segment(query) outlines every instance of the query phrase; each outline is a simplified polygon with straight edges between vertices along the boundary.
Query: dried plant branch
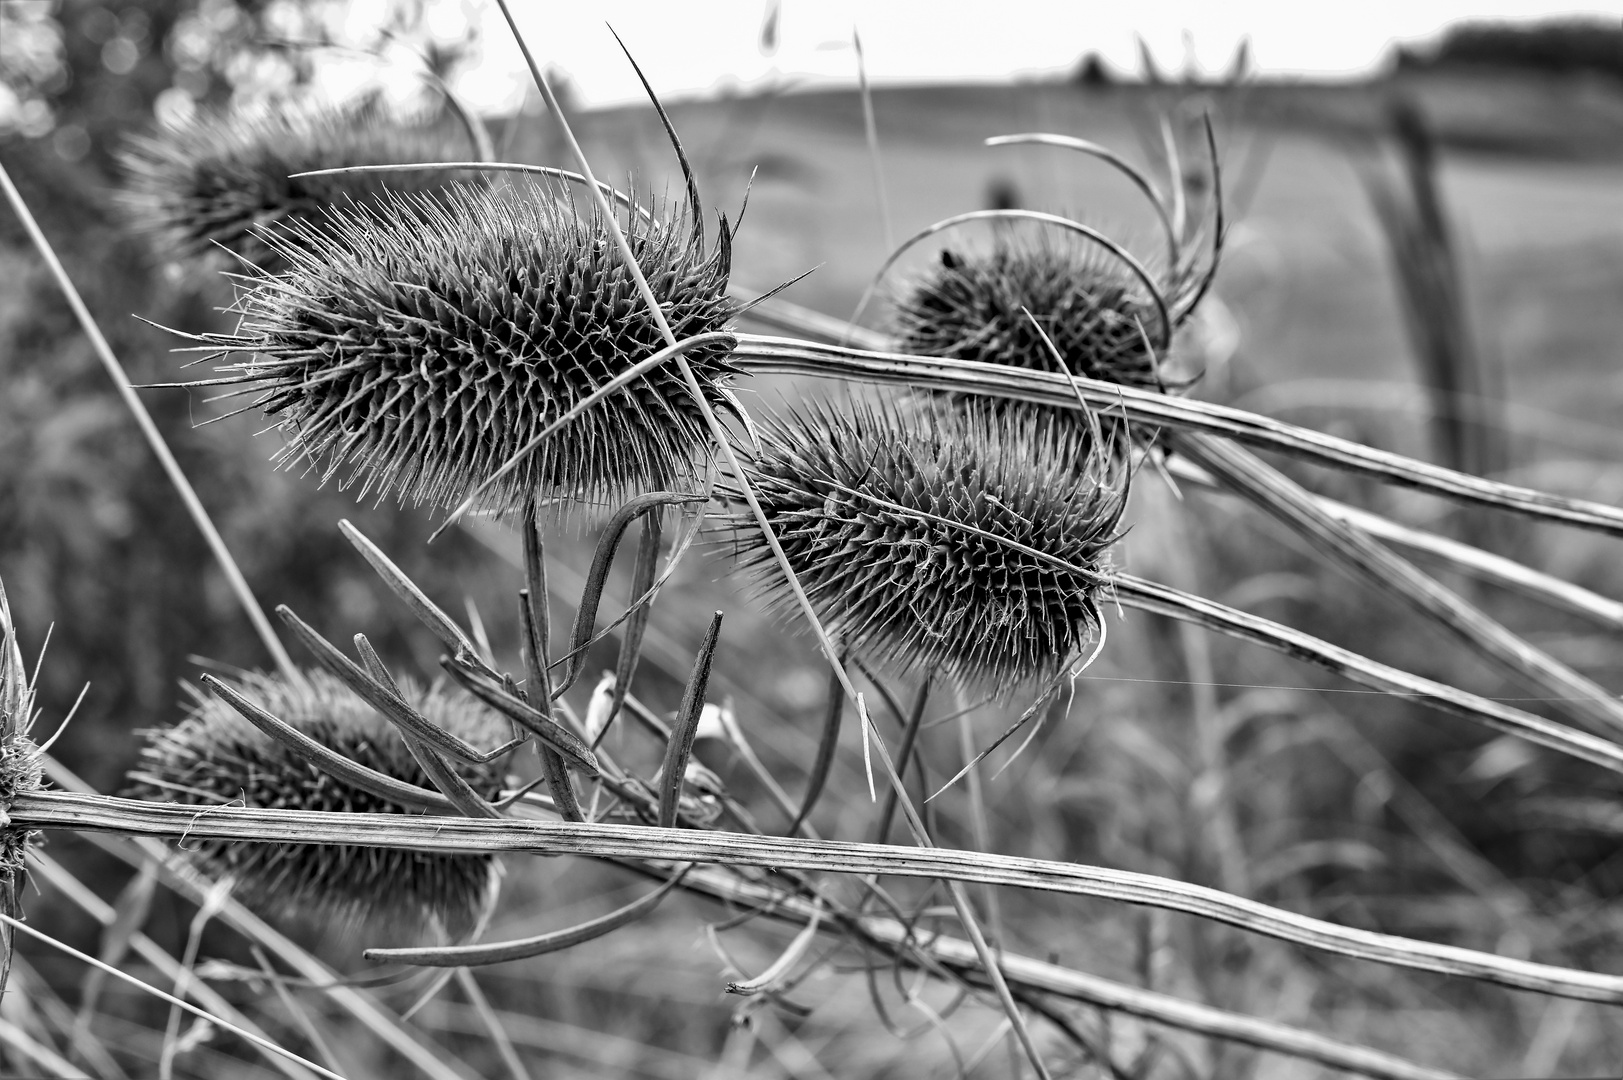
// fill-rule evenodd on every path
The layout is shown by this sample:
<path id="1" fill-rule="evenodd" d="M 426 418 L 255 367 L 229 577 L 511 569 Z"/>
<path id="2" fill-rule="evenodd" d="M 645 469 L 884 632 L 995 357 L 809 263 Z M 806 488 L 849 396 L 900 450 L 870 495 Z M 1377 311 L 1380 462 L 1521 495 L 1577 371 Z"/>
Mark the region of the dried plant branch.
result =
<path id="1" fill-rule="evenodd" d="M 1169 427 L 1221 436 L 1252 446 L 1455 499 L 1623 537 L 1623 508 L 1557 495 L 1474 476 L 1240 410 L 1094 380 L 969 361 L 862 350 L 789 339 L 742 334 L 729 358 L 741 369 L 753 372 L 809 375 L 840 380 L 900 385 L 1013 399 L 1069 409 L 1079 408 L 1074 395 L 1079 391 L 1089 407 L 1108 413 L 1114 411 L 1145 427 Z"/>
<path id="2" fill-rule="evenodd" d="M 1200 886 L 1127 871 L 1003 855 L 694 830 L 530 820 L 490 820 L 218 807 L 205 810 L 60 791 L 19 796 L 11 808 L 14 825 L 32 828 L 59 828 L 177 839 L 187 837 L 296 843 L 340 843 L 432 852 L 524 852 L 549 855 L 567 854 L 933 878 L 955 883 L 988 883 L 1102 898 L 1184 912 L 1299 945 L 1379 963 L 1477 979 L 1504 986 L 1583 1000 L 1623 1004 L 1623 976 L 1586 972 L 1340 926 Z"/>

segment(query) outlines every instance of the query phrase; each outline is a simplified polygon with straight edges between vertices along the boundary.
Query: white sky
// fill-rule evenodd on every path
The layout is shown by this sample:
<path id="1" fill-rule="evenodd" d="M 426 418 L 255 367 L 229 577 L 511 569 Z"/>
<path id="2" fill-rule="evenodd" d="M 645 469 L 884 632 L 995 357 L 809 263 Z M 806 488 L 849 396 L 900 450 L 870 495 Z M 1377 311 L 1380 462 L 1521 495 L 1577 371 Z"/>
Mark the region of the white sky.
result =
<path id="1" fill-rule="evenodd" d="M 1100 53 L 1118 72 L 1138 70 L 1135 34 L 1142 36 L 1164 71 L 1182 68 L 1191 45 L 1195 61 L 1208 72 L 1222 71 L 1242 38 L 1249 36 L 1256 66 L 1270 74 L 1349 75 L 1370 69 L 1393 40 L 1423 40 L 1457 19 L 1528 19 L 1572 14 L 1623 18 L 1623 2 L 1578 8 L 1533 0 L 1369 0 L 1363 3 L 1283 3 L 1266 0 L 1141 0 L 1131 3 L 1072 0 L 783 0 L 774 55 L 763 55 L 759 42 L 768 0 L 613 0 L 569 4 L 538 0 L 511 0 L 529 44 L 542 62 L 567 71 L 587 104 L 608 104 L 643 98 L 605 23 L 619 31 L 661 96 L 681 96 L 731 86 L 742 88 L 790 79 L 853 80 L 852 26 L 861 32 L 869 75 L 875 82 L 982 80 L 1069 71 L 1088 50 Z M 512 108 L 528 79 L 495 5 L 468 4 L 461 9 L 469 17 L 482 19 L 488 59 L 458 89 L 480 109 Z M 448 37 L 464 25 L 454 6 L 438 7 Z"/>

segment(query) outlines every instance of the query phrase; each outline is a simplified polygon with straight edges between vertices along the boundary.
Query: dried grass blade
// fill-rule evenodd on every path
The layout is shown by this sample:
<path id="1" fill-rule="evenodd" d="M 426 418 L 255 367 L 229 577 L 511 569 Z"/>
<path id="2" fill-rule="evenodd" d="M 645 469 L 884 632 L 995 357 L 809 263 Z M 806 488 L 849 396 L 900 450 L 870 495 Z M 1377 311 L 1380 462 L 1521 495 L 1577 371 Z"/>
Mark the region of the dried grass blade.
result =
<path id="1" fill-rule="evenodd" d="M 742 335 L 728 359 L 744 370 L 759 373 L 786 373 L 917 387 L 1028 401 L 1063 408 L 1078 408 L 1074 395 L 1078 389 L 1091 408 L 1119 411 L 1135 424 L 1188 430 L 1221 436 L 1258 448 L 1455 499 L 1623 537 L 1623 508 L 1562 496 L 1478 477 L 1229 407 L 1158 394 L 1078 376 L 1071 380 L 1055 374 L 953 359 L 861 350 L 789 339 Z"/>
<path id="2" fill-rule="evenodd" d="M 458 658 L 442 657 L 442 665 L 469 692 L 521 725 L 552 749 L 558 752 L 589 776 L 597 776 L 601 772 L 596 757 L 578 736 L 531 705 L 506 692 L 498 683 Z"/>
<path id="3" fill-rule="evenodd" d="M 421 966 L 442 967 L 461 966 L 466 967 L 485 966 L 529 958 L 563 950 L 606 935 L 646 916 L 682 881 L 689 867 L 683 867 L 661 886 L 627 905 L 600 917 L 566 929 L 511 941 L 449 947 L 369 949 L 363 954 L 370 960 Z"/>
<path id="4" fill-rule="evenodd" d="M 427 597 L 405 573 L 349 521 L 345 519 L 339 522 L 339 529 L 374 569 L 392 591 L 410 607 L 416 617 L 455 654 L 465 653 L 476 658 L 479 654 L 472 641 L 450 617 Z"/>
<path id="5" fill-rule="evenodd" d="M 573 686 L 585 664 L 585 649 L 592 639 L 597 613 L 612 562 L 627 528 L 637 517 L 658 510 L 665 505 L 678 505 L 701 501 L 705 496 L 684 493 L 650 492 L 631 499 L 615 513 L 607 524 L 597 545 L 587 574 L 585 587 L 577 608 L 565 675 L 552 694 L 555 699 Z"/>
<path id="6" fill-rule="evenodd" d="M 241 570 L 139 396 L 134 392 L 127 374 L 5 168 L 0 163 L 0 187 L 50 271 L 123 402 L 131 414 L 199 531 L 203 536 L 237 600 L 280 671 L 291 680 L 303 679 L 270 623 Z"/>
<path id="7" fill-rule="evenodd" d="M 550 651 L 550 617 L 547 608 L 547 584 L 544 549 L 537 519 L 537 504 L 533 496 L 527 501 L 522 525 L 525 575 L 528 587 L 520 591 L 520 619 L 524 642 L 523 655 L 527 673 L 527 700 L 550 713 L 552 709 L 552 694 L 548 659 Z M 553 799 L 554 808 L 564 820 L 586 821 L 566 765 L 559 753 L 543 741 L 537 747 L 543 778 Z"/>
<path id="8" fill-rule="evenodd" d="M 1623 735 L 1623 704 L 1601 687 L 1512 632 L 1474 606 L 1368 536 L 1326 512 L 1297 484 L 1244 449 L 1197 435 L 1173 433 L 1171 445 L 1209 471 L 1226 486 L 1253 503 L 1370 584 L 1419 611 L 1534 692 L 1553 695 L 1551 706 L 1582 726 L 1615 736 Z"/>
<path id="9" fill-rule="evenodd" d="M 0 913 L 0 920 L 13 930 L 19 930 L 87 964 L 101 968 L 108 974 L 172 1005 L 185 1010 L 218 1027 L 231 1032 L 260 1048 L 288 1058 L 314 1073 L 335 1080 L 345 1080 L 340 1075 L 283 1048 L 264 1036 L 239 1026 L 189 1002 L 180 999 L 116 968 L 103 964 L 95 958 L 54 939 L 5 913 Z"/>
<path id="10" fill-rule="evenodd" d="M 657 821 L 661 828 L 672 828 L 676 822 L 680 796 L 705 698 L 711 668 L 718 643 L 723 614 L 717 610 L 702 641 L 678 711 L 672 725 L 672 731 L 661 771 L 662 778 Z"/>
<path id="11" fill-rule="evenodd" d="M 263 733 L 279 742 L 335 779 L 381 798 L 404 805 L 439 811 L 449 811 L 455 809 L 443 795 L 397 779 L 357 763 L 323 745 L 261 708 L 232 687 L 211 675 L 203 674 L 200 680 Z"/>
<path id="12" fill-rule="evenodd" d="M 830 672 L 827 708 L 816 755 L 808 777 L 807 788 L 799 809 L 787 830 L 788 835 L 796 834 L 815 806 L 822 792 L 833 764 L 843 717 L 844 695 L 837 676 Z"/>
<path id="13" fill-rule="evenodd" d="M 1623 1004 L 1623 976 L 1583 971 L 1342 926 L 1199 885 L 1117 869 L 934 847 L 901 847 L 693 829 L 656 829 L 640 825 L 586 824 L 527 819 L 418 818 L 407 815 L 211 807 L 207 809 L 52 791 L 17 796 L 11 812 L 17 827 L 110 831 L 131 835 L 391 847 L 432 852 L 520 852 L 618 857 L 939 879 L 955 884 L 984 883 L 1088 896 L 1182 912 L 1313 949 L 1378 963 L 1481 980 L 1503 986 L 1589 1001 Z M 983 940 L 974 944 L 979 958 L 991 955 Z"/>
<path id="14" fill-rule="evenodd" d="M 1289 627 L 1124 573 L 1113 578 L 1117 597 L 1124 605 L 1195 623 L 1215 631 L 1259 644 L 1315 665 L 1371 689 L 1412 698 L 1439 709 L 1616 772 L 1623 772 L 1623 746 L 1434 680 L 1427 679 L 1378 662 Z"/>
<path id="15" fill-rule="evenodd" d="M 463 761 L 478 764 L 493 760 L 511 751 L 515 744 L 510 743 L 490 751 L 481 751 L 455 735 L 430 722 L 419 714 L 390 685 L 383 683 L 356 664 L 300 618 L 287 605 L 278 605 L 277 612 L 302 645 L 306 647 L 323 667 L 408 736 Z"/>
<path id="16" fill-rule="evenodd" d="M 1623 603 L 1524 564 L 1422 528 L 1415 527 L 1321 496 L 1313 499 L 1325 512 L 1381 540 L 1435 559 L 1457 571 L 1583 617 L 1612 632 L 1623 631 Z M 1209 473 L 1181 457 L 1173 457 L 1165 465 L 1177 479 L 1232 496 Z"/>
<path id="17" fill-rule="evenodd" d="M 823 905 L 819 902 L 814 905 L 811 917 L 785 950 L 771 965 L 754 978 L 727 983 L 726 993 L 744 996 L 751 996 L 775 990 L 783 979 L 804 956 L 814 940 L 822 922 Z"/>
<path id="18" fill-rule="evenodd" d="M 658 557 L 662 534 L 662 510 L 656 507 L 644 517 L 634 568 L 631 589 L 633 605 L 626 617 L 607 711 L 594 743 L 600 742 L 620 710 L 628 693 L 641 655 L 643 639 L 651 612 L 652 593 L 657 586 Z"/>

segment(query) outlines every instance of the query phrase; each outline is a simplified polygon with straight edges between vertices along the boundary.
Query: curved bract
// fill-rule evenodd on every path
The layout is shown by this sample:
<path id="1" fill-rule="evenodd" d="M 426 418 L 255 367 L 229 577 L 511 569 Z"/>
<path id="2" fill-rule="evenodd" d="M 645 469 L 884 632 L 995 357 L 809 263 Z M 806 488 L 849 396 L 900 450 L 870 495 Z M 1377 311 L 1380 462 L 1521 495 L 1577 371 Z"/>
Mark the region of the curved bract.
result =
<path id="1" fill-rule="evenodd" d="M 1060 417 L 982 407 L 901 406 L 855 402 L 803 409 L 766 426 L 760 455 L 748 475 L 792 566 L 821 617 L 845 647 L 881 662 L 938 670 L 962 680 L 1008 684 L 1051 678 L 1079 656 L 1099 631 L 1098 595 L 1124 503 L 1127 475 L 1112 447 L 1096 445 L 1087 429 Z M 743 562 L 759 570 L 770 598 L 785 603 L 782 575 L 751 520 L 740 516 L 732 524 Z"/>
<path id="2" fill-rule="evenodd" d="M 598 215 L 575 207 L 558 188 L 537 185 L 505 194 L 457 184 L 435 196 L 388 196 L 376 207 L 352 206 L 330 211 L 319 224 L 296 223 L 262 234 L 291 268 L 278 278 L 265 277 L 239 302 L 244 316 L 238 333 L 205 337 L 210 344 L 254 354 L 228 370 L 261 393 L 257 404 L 282 420 L 284 465 L 311 459 L 324 477 L 419 504 L 455 505 L 517 456 L 519 464 L 480 491 L 478 505 L 503 515 L 518 512 L 529 498 L 566 500 L 562 510 L 690 484 L 709 439 L 701 411 L 674 370 L 658 366 L 582 412 L 554 437 L 531 449 L 531 439 L 606 384 L 666 344 Z M 629 212 L 623 227 L 669 323 L 681 338 L 724 330 L 736 306 L 726 295 L 732 237 L 724 218 L 713 251 L 687 212 L 649 217 Z M 727 341 L 691 349 L 687 358 L 714 406 L 726 405 Z"/>

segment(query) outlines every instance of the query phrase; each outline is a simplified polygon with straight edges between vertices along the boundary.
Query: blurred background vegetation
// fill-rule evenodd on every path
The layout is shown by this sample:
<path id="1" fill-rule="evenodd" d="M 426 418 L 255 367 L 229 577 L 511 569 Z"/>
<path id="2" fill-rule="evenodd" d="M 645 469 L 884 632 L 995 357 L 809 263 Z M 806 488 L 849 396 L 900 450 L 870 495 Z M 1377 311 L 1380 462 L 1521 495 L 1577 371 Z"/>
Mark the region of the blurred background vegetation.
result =
<path id="1" fill-rule="evenodd" d="M 1351 85 L 1212 84 L 1172 71 L 1131 78 L 1084 59 L 1072 80 L 1011 86 L 882 90 L 874 103 L 898 234 L 995 201 L 1074 212 L 1143 239 L 1152 225 L 1120 179 L 1041 150 L 986 151 L 981 138 L 1021 130 L 1064 131 L 1157 160 L 1156 113 L 1210 108 L 1220 123 L 1234 223 L 1215 301 L 1180 347 L 1208 373 L 1194 393 L 1435 460 L 1605 502 L 1623 493 L 1623 28 L 1564 22 L 1540 27 L 1464 26 L 1427 49 L 1399 49 L 1383 74 Z M 1608 971 L 1623 971 L 1623 804 L 1607 779 L 1395 699 L 1355 693 L 1283 660 L 1132 615 L 1033 752 L 986 786 L 993 849 L 1177 876 L 1347 923 Z M 135 753 L 134 730 L 173 722 L 200 663 L 262 667 L 260 647 L 13 215 L 0 212 L 0 571 L 26 642 L 52 635 L 39 680 L 46 730 L 91 686 L 55 754 L 101 790 L 116 791 Z M 191 111 L 301 91 L 335 43 L 384 56 L 373 91 L 408 112 L 442 107 L 411 65 L 445 74 L 479 59 L 480 42 L 436 38 L 418 1 L 382 5 L 387 20 L 357 29 L 346 2 L 60 0 L 0 4 L 0 155 L 137 383 L 182 378 L 174 338 L 132 316 L 193 332 L 230 326 L 225 285 L 183 277 L 129 236 L 114 200 L 120 139 Z M 1343 964 L 1177 917 L 1012 894 L 1001 899 L 1008 946 L 1247 1012 L 1278 1016 L 1483 1076 L 1583 1075 L 1623 1061 L 1623 1032 L 1605 1009 Z M 428 548 L 429 515 L 365 502 L 268 465 L 275 443 L 250 416 L 201 427 L 224 409 L 199 393 L 153 389 L 142 394 L 265 604 L 287 603 L 331 636 L 364 632 L 394 664 L 431 675 L 440 647 L 412 626 L 333 527 L 349 516 L 452 612 L 474 603 L 502 656 L 515 655 L 510 537 L 455 530 Z M 855 94 L 822 91 L 678 103 L 672 109 L 711 205 L 733 208 L 758 168 L 735 262 L 737 281 L 760 289 L 818 267 L 789 298 L 845 318 L 885 254 Z M 736 1045 L 715 956 L 698 943 L 699 906 L 679 901 L 649 922 L 544 965 L 497 969 L 493 997 L 535 1021 L 523 1033 L 559 1075 L 703 1076 Z M 1377 658 L 1490 695 L 1517 695 L 1496 673 L 1300 549 L 1290 536 L 1232 504 L 1192 493 L 1179 502 L 1148 474 L 1140 479 L 1123 561 L 1132 569 L 1302 627 Z M 670 708 L 708 610 L 729 609 L 719 667 L 746 729 L 791 791 L 809 759 L 825 678 L 809 643 L 771 623 L 715 560 L 693 560 L 660 600 L 644 698 Z M 1623 565 L 1603 538 L 1540 526 L 1505 526 L 1391 489 L 1295 468 L 1313 490 L 1485 544 L 1612 596 L 1623 596 Z M 833 1076 L 933 1076 L 952 1061 L 931 1034 L 914 1049 L 882 1030 L 864 996 L 834 976 L 803 989 L 810 1017 L 760 1017 L 759 1038 L 808 1049 Z M 499 934 L 510 938 L 616 904 L 625 876 L 588 864 L 514 867 Z M 1616 637 L 1501 592 L 1452 581 L 1531 639 L 1608 686 L 1623 687 Z M 578 126 L 600 172 L 661 190 L 675 170 L 650 110 L 580 112 Z M 1118 1039 L 1159 1050 L 1148 1075 L 1301 1076 L 1306 1066 L 1119 1023 Z M 853 739 L 817 820 L 826 836 L 862 838 L 870 818 Z M 544 117 L 495 122 L 511 159 L 562 164 Z M 126 873 L 64 834 L 50 844 L 110 897 Z M 90 921 L 33 896 L 30 920 L 66 941 L 94 941 Z M 82 976 L 72 964 L 30 952 L 47 983 L 71 999 Z M 766 962 L 781 945 L 768 933 L 726 939 L 738 957 Z M 957 740 L 946 736 L 926 751 L 933 774 L 956 772 Z M 700 750 L 746 796 L 751 781 L 714 745 Z M 974 822 L 944 806 L 946 842 L 971 843 Z M 815 387 L 750 386 L 765 409 Z M 183 937 L 188 911 L 158 911 L 153 933 Z M 424 1020 L 452 1030 L 467 1017 L 450 1004 Z M 343 963 L 355 948 L 307 927 Z M 223 1076 L 205 1052 L 182 1067 Z M 560 537 L 564 563 L 589 538 Z"/>

